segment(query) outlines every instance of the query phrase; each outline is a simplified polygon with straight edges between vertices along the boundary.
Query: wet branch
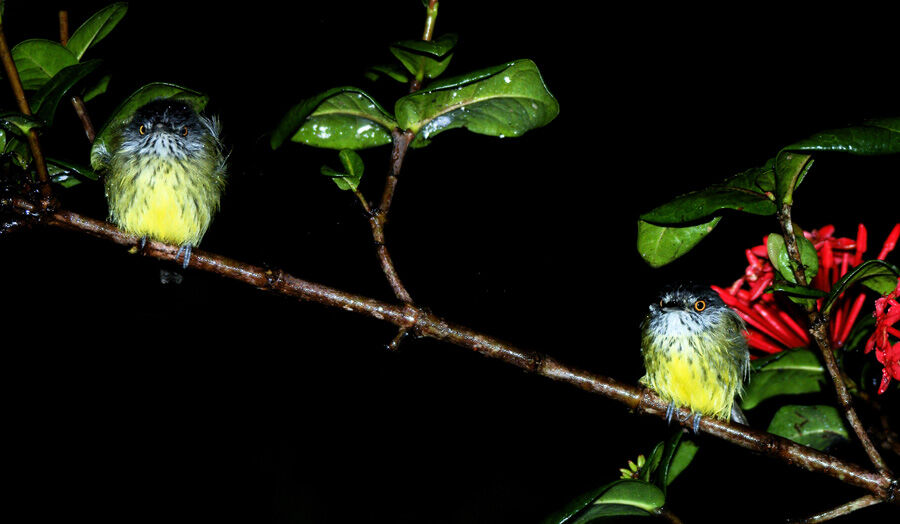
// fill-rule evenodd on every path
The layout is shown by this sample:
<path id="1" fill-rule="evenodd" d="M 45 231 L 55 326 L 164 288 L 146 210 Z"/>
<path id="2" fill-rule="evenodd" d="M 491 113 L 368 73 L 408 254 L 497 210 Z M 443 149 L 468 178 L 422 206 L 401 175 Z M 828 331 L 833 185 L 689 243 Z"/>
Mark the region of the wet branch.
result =
<path id="1" fill-rule="evenodd" d="M 856 434 L 872 463 L 878 470 L 889 474 L 890 470 L 881 457 L 852 405 L 852 399 L 831 347 L 827 334 L 828 314 L 809 310 L 809 332 L 816 341 L 834 386 L 839 405 L 846 419 Z M 791 217 L 791 205 L 784 203 L 781 208 L 777 217 L 781 227 L 796 282 L 803 286 L 808 286 L 804 267 L 801 261 L 801 257 L 794 232 L 794 227 Z"/>
<path id="2" fill-rule="evenodd" d="M 280 270 L 271 270 L 195 249 L 190 260 L 190 267 L 251 285 L 262 290 L 338 308 L 394 324 L 403 331 L 438 340 L 494 358 L 532 373 L 620 402 L 636 413 L 665 417 L 668 404 L 648 390 L 566 365 L 545 354 L 520 348 L 460 325 L 453 324 L 411 303 L 391 304 L 297 278 Z M 872 471 L 778 436 L 744 426 L 703 416 L 700 422 L 699 430 L 736 445 L 806 470 L 830 476 L 846 484 L 866 490 L 878 500 L 900 505 L 900 483 L 888 473 Z M 37 206 L 22 198 L 0 200 L 0 205 L 46 226 L 62 228 L 106 240 L 132 249 L 140 240 L 108 223 L 63 210 L 40 213 Z M 175 261 L 179 247 L 149 240 L 141 253 L 162 260 Z M 675 419 L 686 428 L 690 426 L 690 410 L 679 407 Z"/>
<path id="3" fill-rule="evenodd" d="M 34 163 L 38 182 L 42 209 L 48 209 L 56 205 L 52 192 L 49 175 L 36 130 L 32 129 L 27 133 L 27 139 Z M 2 22 L 0 22 L 0 58 L 18 106 L 21 113 L 30 116 L 32 115 L 19 75 L 6 40 Z"/>
<path id="4" fill-rule="evenodd" d="M 798 524 L 810 524 L 824 522 L 853 512 L 882 502 L 882 501 L 871 495 L 867 495 L 837 507 L 833 509 L 807 518 L 796 522 Z"/>

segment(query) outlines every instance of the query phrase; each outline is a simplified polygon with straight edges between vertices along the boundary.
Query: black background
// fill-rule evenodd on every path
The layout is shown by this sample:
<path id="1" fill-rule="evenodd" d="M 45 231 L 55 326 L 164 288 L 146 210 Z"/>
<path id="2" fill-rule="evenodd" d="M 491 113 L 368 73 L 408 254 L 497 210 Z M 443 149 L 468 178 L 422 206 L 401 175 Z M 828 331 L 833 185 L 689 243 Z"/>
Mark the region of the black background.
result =
<path id="1" fill-rule="evenodd" d="M 180 287 L 158 284 L 159 262 L 130 255 L 117 245 L 39 228 L 2 239 L 5 425 L 12 508 L 38 521 L 74 516 L 102 521 L 338 522 L 534 522 L 583 491 L 617 478 L 618 468 L 670 434 L 660 419 L 631 416 L 623 406 L 433 340 L 408 341 L 397 354 L 383 350 L 395 329 L 370 319 L 269 294 L 191 270 Z M 448 76 L 522 57 L 534 59 L 562 110 L 552 124 L 511 140 L 451 131 L 407 156 L 387 231 L 388 245 L 403 280 L 416 300 L 447 319 L 629 383 L 642 374 L 637 325 L 657 288 L 676 277 L 728 285 L 744 271 L 744 251 L 776 227 L 771 217 L 730 216 L 695 250 L 667 268 L 651 270 L 635 250 L 636 216 L 680 193 L 763 163 L 781 147 L 814 132 L 899 113 L 895 74 L 897 49 L 885 14 L 752 8 L 611 7 L 596 3 L 442 2 L 436 33 L 457 32 L 461 39 Z M 292 144 L 272 153 L 266 136 L 286 110 L 301 99 L 336 85 L 356 85 L 371 92 L 388 110 L 406 88 L 385 79 L 374 85 L 361 76 L 367 65 L 389 62 L 388 43 L 420 36 L 425 17 L 421 2 L 345 2 L 287 8 L 278 3 L 134 2 L 118 28 L 86 56 L 103 58 L 114 76 L 108 93 L 87 105 L 98 127 L 120 100 L 148 81 L 170 81 L 208 93 L 232 150 L 231 179 L 223 206 L 200 248 L 371 297 L 390 300 L 358 202 L 318 173 L 321 164 L 339 165 L 335 153 Z M 670 508 L 685 520 L 771 521 L 821 511 L 862 494 L 828 478 L 805 473 L 700 435 L 700 453 L 670 491 Z M 824 155 L 796 197 L 795 220 L 809 229 L 833 222 L 848 237 L 865 221 L 875 251 L 896 221 L 897 159 Z M 72 29 L 107 2 L 19 2 L 9 2 L 3 20 L 10 46 L 30 36 L 57 39 L 57 9 L 69 8 Z M 49 152 L 87 164 L 89 146 L 70 108 L 61 105 L 57 127 L 42 138 Z M 84 184 L 60 194 L 64 207 L 99 218 L 107 213 L 100 185 Z M 372 199 L 379 195 L 390 151 L 381 147 L 362 152 L 367 168 L 361 189 Z M 764 427 L 773 410 L 763 405 L 749 415 L 752 425 Z M 864 464 L 856 445 L 836 451 Z M 890 513 L 883 508 L 859 513 L 865 520 Z"/>

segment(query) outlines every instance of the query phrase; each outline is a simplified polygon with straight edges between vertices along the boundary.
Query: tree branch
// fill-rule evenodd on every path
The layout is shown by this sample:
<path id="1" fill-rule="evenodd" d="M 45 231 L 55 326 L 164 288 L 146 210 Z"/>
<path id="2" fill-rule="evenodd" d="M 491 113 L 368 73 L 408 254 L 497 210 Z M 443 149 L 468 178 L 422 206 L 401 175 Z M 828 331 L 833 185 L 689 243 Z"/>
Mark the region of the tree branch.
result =
<path id="1" fill-rule="evenodd" d="M 547 355 L 522 349 L 462 326 L 453 324 L 413 304 L 391 304 L 300 279 L 279 270 L 270 270 L 195 249 L 190 260 L 190 267 L 249 284 L 260 289 L 357 313 L 390 323 L 421 336 L 444 341 L 479 353 L 553 380 L 566 383 L 624 404 L 637 413 L 665 417 L 668 404 L 650 391 L 603 376 L 568 366 Z M 731 443 L 806 470 L 830 476 L 846 484 L 862 488 L 879 500 L 900 505 L 900 482 L 885 472 L 875 472 L 772 434 L 704 416 L 700 421 L 700 430 Z M 108 223 L 63 210 L 36 215 L 41 224 L 66 229 L 110 241 L 119 245 L 133 247 L 139 242 L 138 238 L 125 233 Z M 140 252 L 145 255 L 175 262 L 179 247 L 150 240 Z M 30 216 L 37 210 L 35 205 L 22 198 L 0 200 L 1 205 L 24 216 Z M 676 419 L 685 427 L 689 427 L 691 414 L 687 408 L 679 408 Z"/>
<path id="2" fill-rule="evenodd" d="M 93 143 L 95 136 L 95 131 L 83 100 L 79 95 L 73 95 L 70 100 L 76 114 L 81 122 L 87 138 L 90 143 Z M 59 23 L 60 41 L 63 46 L 67 45 L 69 38 L 69 26 L 68 13 L 65 9 L 59 12 Z"/>
<path id="3" fill-rule="evenodd" d="M 35 165 L 41 200 L 41 208 L 46 209 L 56 206 L 45 160 L 43 156 L 37 133 L 33 128 L 27 135 L 29 145 Z M 2 22 L 0 22 L 0 58 L 20 111 L 26 115 L 32 115 L 19 75 L 6 40 Z"/>
<path id="4" fill-rule="evenodd" d="M 809 332 L 816 341 L 835 389 L 839 405 L 846 419 L 859 439 L 869 458 L 873 464 L 878 470 L 889 474 L 890 471 L 872 442 L 852 404 L 852 399 L 844 380 L 830 344 L 827 334 L 828 317 L 825 313 L 809 310 Z M 794 227 L 791 217 L 791 204 L 784 203 L 778 213 L 778 220 L 780 224 L 796 282 L 805 287 L 809 287 L 794 231 Z"/>
<path id="5" fill-rule="evenodd" d="M 867 495 L 837 507 L 831 510 L 797 521 L 797 524 L 810 524 L 824 522 L 853 512 L 882 502 L 882 501 L 871 495 Z"/>
<path id="6" fill-rule="evenodd" d="M 404 303 L 412 303 L 412 298 L 402 283 L 395 268 L 385 243 L 384 227 L 386 223 L 388 214 L 396 187 L 399 174 L 409 145 L 415 135 L 408 131 L 401 131 L 396 129 L 392 131 L 393 141 L 391 163 L 379 206 L 369 213 L 369 221 L 379 260 L 383 271 L 396 297 Z M 364 206 L 368 211 L 368 206 Z"/>

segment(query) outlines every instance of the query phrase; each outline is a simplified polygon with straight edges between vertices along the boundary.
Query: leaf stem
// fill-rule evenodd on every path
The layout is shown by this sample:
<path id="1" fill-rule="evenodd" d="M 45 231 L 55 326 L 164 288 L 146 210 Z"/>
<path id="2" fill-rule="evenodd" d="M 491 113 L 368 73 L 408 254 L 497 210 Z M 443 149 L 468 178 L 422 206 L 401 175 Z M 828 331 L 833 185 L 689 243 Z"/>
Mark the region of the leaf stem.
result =
<path id="1" fill-rule="evenodd" d="M 438 12 L 439 0 L 430 0 L 426 10 L 426 20 L 422 38 L 423 41 L 431 41 L 433 37 L 435 23 Z M 410 82 L 409 92 L 413 93 L 421 89 L 424 78 L 425 63 L 424 59 L 420 60 L 419 68 L 414 77 Z"/>
<path id="2" fill-rule="evenodd" d="M 49 176 L 45 160 L 43 156 L 36 130 L 32 129 L 28 133 L 27 138 L 34 162 L 36 170 L 42 209 L 49 209 L 56 206 L 56 202 L 53 197 Z M 32 115 L 19 75 L 7 43 L 2 23 L 0 23 L 0 57 L 9 82 L 20 111 L 24 114 L 30 116 Z"/>
<path id="3" fill-rule="evenodd" d="M 279 270 L 268 269 L 199 250 L 193 250 L 189 267 L 245 283 L 263 290 L 360 314 L 393 324 L 416 335 L 440 340 L 504 362 L 552 380 L 566 383 L 624 404 L 635 413 L 665 418 L 668 404 L 649 390 L 563 364 L 548 355 L 520 348 L 460 325 L 453 324 L 417 306 L 410 304 L 390 304 L 298 278 Z M 900 482 L 885 471 L 877 472 L 763 431 L 709 417 L 701 417 L 699 430 L 733 444 L 805 470 L 827 475 L 844 483 L 864 489 L 881 501 L 900 506 Z M 123 246 L 132 247 L 140 240 L 108 223 L 64 210 L 56 210 L 36 217 L 43 225 L 60 228 L 107 240 Z M 180 247 L 149 240 L 141 254 L 162 260 L 175 261 Z M 0 205 L 27 217 L 36 210 L 33 204 L 22 198 L 0 199 Z M 685 427 L 691 426 L 691 414 L 687 408 L 679 408 L 675 419 Z"/>

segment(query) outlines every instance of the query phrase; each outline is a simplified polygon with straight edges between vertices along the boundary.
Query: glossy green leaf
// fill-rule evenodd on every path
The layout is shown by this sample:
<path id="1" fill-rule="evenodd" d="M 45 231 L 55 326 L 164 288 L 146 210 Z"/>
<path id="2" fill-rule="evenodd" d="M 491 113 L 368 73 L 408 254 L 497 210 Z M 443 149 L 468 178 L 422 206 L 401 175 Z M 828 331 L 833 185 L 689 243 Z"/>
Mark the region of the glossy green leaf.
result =
<path id="1" fill-rule="evenodd" d="M 673 261 L 691 250 L 694 246 L 714 229 L 722 217 L 717 215 L 710 221 L 695 225 L 685 226 L 665 226 L 652 224 L 642 220 L 638 220 L 638 231 L 637 246 L 640 256 L 652 267 L 660 267 Z"/>
<path id="2" fill-rule="evenodd" d="M 820 391 L 825 381 L 825 371 L 815 354 L 810 349 L 790 349 L 766 358 L 754 361 L 754 371 L 751 375 L 750 380 L 743 393 L 741 403 L 743 410 L 750 410 L 766 399 L 779 395 L 806 394 Z"/>
<path id="3" fill-rule="evenodd" d="M 135 111 L 147 103 L 157 99 L 168 98 L 178 100 L 190 105 L 195 111 L 200 112 L 204 109 L 209 100 L 207 95 L 175 84 L 157 82 L 142 86 L 121 103 L 97 133 L 94 143 L 91 149 L 91 165 L 96 170 L 101 170 L 104 166 L 104 152 L 108 150 L 114 134 L 118 128 L 130 120 Z"/>
<path id="4" fill-rule="evenodd" d="M 321 170 L 321 174 L 331 177 L 337 186 L 342 190 L 349 190 L 356 191 L 364 172 L 364 164 L 361 157 L 354 150 L 343 150 L 339 152 L 339 157 L 343 166 L 344 170 L 340 172 L 334 170 L 324 165 Z"/>
<path id="5" fill-rule="evenodd" d="M 88 167 L 57 159 L 51 158 L 46 158 L 48 173 L 52 181 L 66 188 L 82 183 L 83 179 L 98 180 L 98 175 Z"/>
<path id="6" fill-rule="evenodd" d="M 0 127 L 20 136 L 24 136 L 32 130 L 43 126 L 43 122 L 39 118 L 18 112 L 0 113 Z"/>
<path id="7" fill-rule="evenodd" d="M 570 524 L 594 524 L 607 522 L 612 523 L 621 523 L 623 518 L 632 517 L 651 517 L 653 513 L 631 505 L 625 504 L 611 504 L 592 505 L 572 520 L 565 523 Z"/>
<path id="8" fill-rule="evenodd" d="M 622 479 L 602 486 L 579 497 L 562 510 L 555 513 L 543 520 L 543 524 L 571 524 L 591 522 L 594 518 L 631 515 L 649 515 L 663 505 L 665 501 L 665 494 L 654 484 L 639 480 Z"/>
<path id="9" fill-rule="evenodd" d="M 822 305 L 822 312 L 829 313 L 837 299 L 855 283 L 860 283 L 882 295 L 887 294 L 894 290 L 897 284 L 897 279 L 900 275 L 900 268 L 882 260 L 868 260 L 851 269 L 837 282 L 833 286 L 828 296 Z"/>
<path id="10" fill-rule="evenodd" d="M 22 169 L 27 169 L 32 159 L 30 148 L 26 140 L 17 138 L 13 136 L 7 135 L 3 153 L 8 156 L 13 163 Z"/>
<path id="11" fill-rule="evenodd" d="M 825 450 L 834 444 L 848 439 L 848 432 L 837 409 L 831 406 L 819 405 L 810 406 L 788 405 L 780 408 L 775 414 L 767 430 L 769 432 L 821 451 Z"/>
<path id="12" fill-rule="evenodd" d="M 77 64 L 76 56 L 58 42 L 44 39 L 29 39 L 17 44 L 11 51 L 24 90 L 34 90 L 38 89 L 65 67 Z"/>
<path id="13" fill-rule="evenodd" d="M 126 2 L 118 2 L 103 8 L 94 14 L 71 35 L 66 46 L 74 55 L 77 59 L 81 59 L 85 51 L 96 44 L 109 34 L 125 15 L 128 7 Z"/>
<path id="14" fill-rule="evenodd" d="M 774 187 L 774 173 L 773 162 L 771 161 L 762 167 L 750 169 L 736 175 L 719 184 L 712 185 L 705 189 L 682 195 L 642 215 L 640 219 L 658 224 L 675 224 L 696 221 L 707 217 L 723 209 L 730 209 L 758 215 L 771 215 L 777 211 L 771 191 Z"/>
<path id="15" fill-rule="evenodd" d="M 63 98 L 76 84 L 95 71 L 103 63 L 99 58 L 65 67 L 61 70 L 48 81 L 30 98 L 31 110 L 50 125 L 53 123 L 57 107 Z"/>
<path id="16" fill-rule="evenodd" d="M 793 284 L 797 283 L 784 239 L 780 234 L 769 234 L 766 244 L 768 252 L 768 258 L 784 279 Z M 818 256 L 814 245 L 803 235 L 795 232 L 795 237 L 806 277 L 808 282 L 815 276 L 818 271 Z"/>
<path id="17" fill-rule="evenodd" d="M 392 142 L 392 132 L 397 126 L 392 116 L 388 113 L 364 91 L 353 87 L 339 87 L 324 92 L 302 101 L 289 110 L 273 132 L 270 143 L 273 149 L 277 149 L 289 138 L 293 141 L 317 147 L 336 149 L 361 149 L 388 144 Z"/>
<path id="18" fill-rule="evenodd" d="M 401 98 L 396 102 L 395 113 L 400 127 L 418 133 L 413 145 L 422 145 L 439 133 L 450 129 L 465 128 L 475 133 L 501 137 L 518 136 L 530 130 L 545 125 L 554 119 L 559 111 L 559 104 L 546 87 L 536 65 L 531 60 L 519 60 L 434 84 L 425 89 Z"/>
<path id="19" fill-rule="evenodd" d="M 452 50 L 457 42 L 457 34 L 447 34 L 431 41 L 415 40 L 408 40 L 394 43 L 390 47 L 391 53 L 401 62 L 408 72 L 418 79 L 427 78 L 435 78 L 445 71 L 449 64 L 453 55 Z"/>
<path id="20" fill-rule="evenodd" d="M 779 200 L 788 203 L 792 202 L 793 191 L 808 171 L 812 161 L 811 155 L 818 152 L 842 152 L 859 155 L 879 155 L 900 153 L 900 118 L 884 118 L 870 120 L 860 125 L 824 131 L 785 147 L 778 155 L 776 165 L 776 193 Z"/>

